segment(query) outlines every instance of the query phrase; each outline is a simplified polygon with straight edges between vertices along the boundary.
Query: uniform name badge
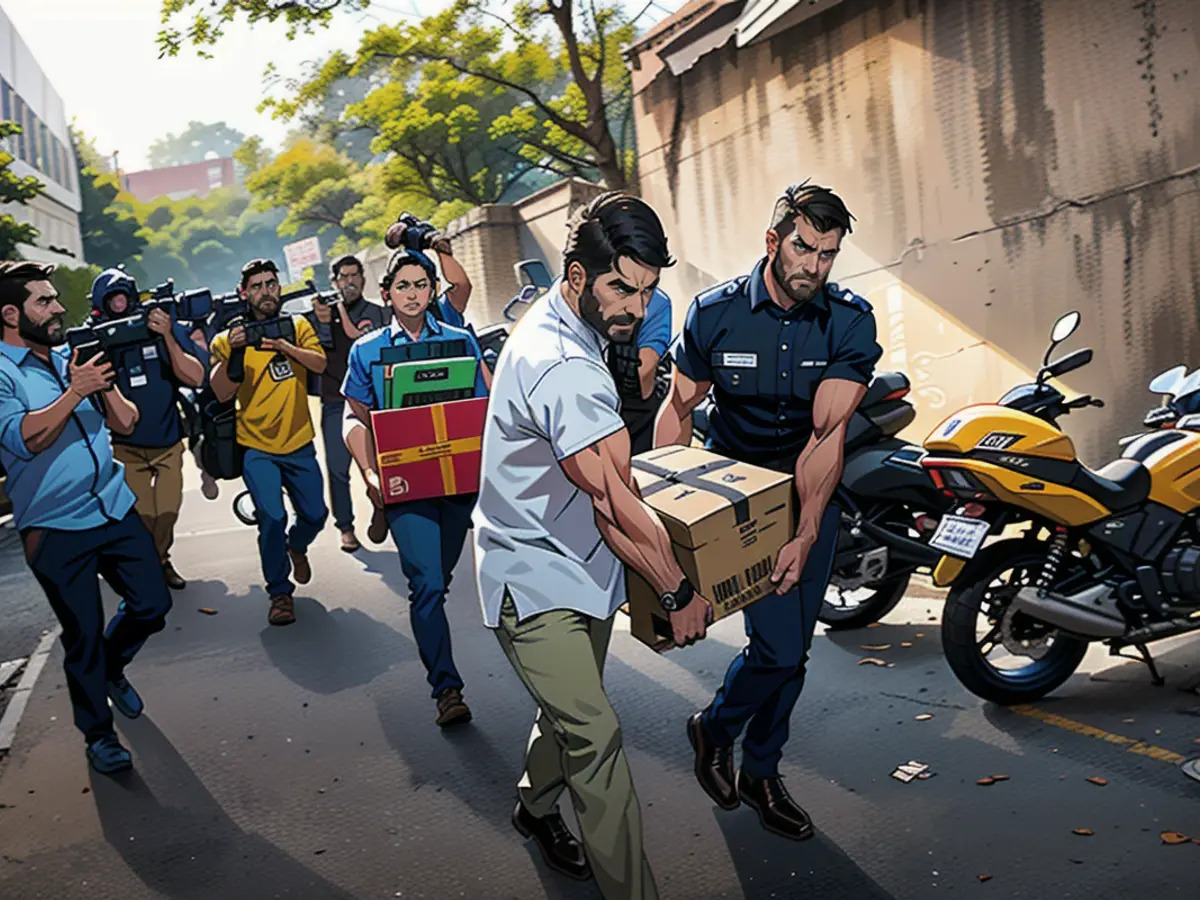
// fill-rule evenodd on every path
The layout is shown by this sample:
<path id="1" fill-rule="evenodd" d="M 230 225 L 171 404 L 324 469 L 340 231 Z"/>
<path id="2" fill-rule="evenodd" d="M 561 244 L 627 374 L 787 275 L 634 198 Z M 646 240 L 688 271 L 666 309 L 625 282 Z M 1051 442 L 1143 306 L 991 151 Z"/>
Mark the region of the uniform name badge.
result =
<path id="1" fill-rule="evenodd" d="M 143 347 L 143 357 L 148 360 L 151 359 L 157 359 L 158 355 L 157 346 L 153 344 Z"/>
<path id="2" fill-rule="evenodd" d="M 752 369 L 757 367 L 757 353 L 734 353 L 726 352 L 722 354 L 722 360 L 721 364 L 725 367 L 734 368 L 748 368 Z"/>

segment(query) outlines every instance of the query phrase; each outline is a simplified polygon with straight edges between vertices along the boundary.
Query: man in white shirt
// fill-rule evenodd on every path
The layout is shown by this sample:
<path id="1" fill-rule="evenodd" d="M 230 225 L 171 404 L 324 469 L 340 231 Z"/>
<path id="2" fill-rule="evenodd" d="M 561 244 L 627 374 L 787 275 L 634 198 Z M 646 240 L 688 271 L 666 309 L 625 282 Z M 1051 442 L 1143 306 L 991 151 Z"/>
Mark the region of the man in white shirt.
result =
<path id="1" fill-rule="evenodd" d="M 641 200 L 610 192 L 575 213 L 564 253 L 563 276 L 525 315 L 508 340 L 496 367 L 483 443 L 483 477 L 474 519 L 475 562 L 485 624 L 495 630 L 504 652 L 539 707 L 512 820 L 519 833 L 535 840 L 548 866 L 581 880 L 594 876 L 603 897 L 651 900 L 658 895 L 643 849 L 640 813 L 615 714 L 603 690 L 602 673 L 615 614 L 625 601 L 625 566 L 632 567 L 653 585 L 670 615 L 677 645 L 690 644 L 704 636 L 712 606 L 695 592 L 676 562 L 668 535 L 656 513 L 642 502 L 631 476 L 630 438 L 621 417 L 617 389 L 603 356 L 610 342 L 633 342 L 663 267 L 673 265 L 658 215 Z M 564 788 L 570 792 L 581 830 L 582 849 L 555 811 Z"/>

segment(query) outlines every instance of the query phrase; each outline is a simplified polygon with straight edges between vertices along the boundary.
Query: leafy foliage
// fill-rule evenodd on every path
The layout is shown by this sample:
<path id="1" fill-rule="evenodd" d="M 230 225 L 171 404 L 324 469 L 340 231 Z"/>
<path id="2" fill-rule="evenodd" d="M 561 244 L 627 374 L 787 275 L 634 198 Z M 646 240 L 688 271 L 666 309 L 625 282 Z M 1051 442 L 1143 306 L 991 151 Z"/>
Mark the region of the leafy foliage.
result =
<path id="1" fill-rule="evenodd" d="M 110 172 L 97 169 L 104 159 L 96 152 L 94 144 L 72 127 L 71 136 L 79 168 L 78 176 L 81 198 L 80 226 L 83 244 L 84 257 L 88 262 L 103 267 L 116 266 L 137 254 L 146 246 L 146 240 L 138 235 L 141 225 L 130 212 L 116 206 L 115 202 L 120 191 L 117 176 Z"/>
<path id="2" fill-rule="evenodd" d="M 150 168 L 159 168 L 203 162 L 211 151 L 219 157 L 229 157 L 246 139 L 244 134 L 223 122 L 215 123 L 204 123 L 193 121 L 179 134 L 170 134 L 153 142 L 148 152 Z"/>
<path id="3" fill-rule="evenodd" d="M 280 236 L 297 236 L 305 227 L 320 233 L 332 228 L 338 229 L 353 241 L 359 236 L 357 230 L 342 223 L 344 218 L 365 196 L 366 182 L 359 166 L 330 147 L 302 137 L 296 139 L 277 157 L 256 169 L 246 180 L 246 186 L 253 196 L 253 208 L 258 211 L 286 209 L 286 215 L 279 227 Z"/>
<path id="4" fill-rule="evenodd" d="M 44 184 L 33 176 L 19 177 L 9 169 L 15 157 L 0 149 L 0 203 L 25 205 L 44 191 Z M 39 230 L 27 223 L 18 222 L 11 214 L 0 215 L 0 260 L 15 260 L 21 257 L 16 245 L 21 244 L 34 245 L 40 236 Z M 2 121 L 0 125 L 0 140 L 23 134 L 23 128 L 12 122 Z"/>
<path id="5" fill-rule="evenodd" d="M 71 325 L 81 324 L 91 311 L 90 291 L 93 282 L 102 270 L 100 266 L 86 265 L 78 267 L 56 267 L 51 280 L 59 294 L 60 301 L 67 310 L 68 320 Z"/>

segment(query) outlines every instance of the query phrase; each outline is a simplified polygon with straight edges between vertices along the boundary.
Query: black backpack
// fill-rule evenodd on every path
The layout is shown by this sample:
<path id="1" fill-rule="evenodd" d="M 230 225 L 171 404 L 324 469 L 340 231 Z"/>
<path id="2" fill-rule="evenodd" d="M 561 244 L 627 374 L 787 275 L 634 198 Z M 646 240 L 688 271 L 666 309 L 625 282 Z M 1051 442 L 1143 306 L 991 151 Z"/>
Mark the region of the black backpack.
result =
<path id="1" fill-rule="evenodd" d="M 214 398 L 203 407 L 200 419 L 200 434 L 199 441 L 201 467 L 215 480 L 234 480 L 242 477 L 245 450 L 237 441 L 237 418 L 235 401 L 221 403 Z"/>

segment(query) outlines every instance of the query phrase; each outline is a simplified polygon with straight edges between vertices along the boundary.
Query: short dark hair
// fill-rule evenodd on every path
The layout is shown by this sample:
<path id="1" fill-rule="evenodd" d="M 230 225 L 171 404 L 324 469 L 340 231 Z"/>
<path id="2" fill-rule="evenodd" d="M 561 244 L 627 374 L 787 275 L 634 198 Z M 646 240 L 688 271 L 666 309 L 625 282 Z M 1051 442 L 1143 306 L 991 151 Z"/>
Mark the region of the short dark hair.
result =
<path id="1" fill-rule="evenodd" d="M 841 229 L 844 235 L 852 232 L 851 222 L 853 218 L 841 198 L 828 188 L 811 184 L 807 181 L 789 186 L 780 196 L 774 206 L 770 227 L 782 239 L 793 231 L 797 217 L 803 215 L 819 232 L 827 232 L 836 228 Z"/>
<path id="2" fill-rule="evenodd" d="M 16 306 L 22 309 L 29 296 L 28 284 L 34 281 L 49 281 L 55 269 L 54 265 L 43 264 L 29 261 L 0 261 L 0 310 L 7 306 Z"/>
<path id="3" fill-rule="evenodd" d="M 388 266 L 380 282 L 380 290 L 389 290 L 399 270 L 406 265 L 419 265 L 425 272 L 435 289 L 438 281 L 437 269 L 432 260 L 422 252 L 410 250 L 406 248 L 400 248 L 393 253 L 389 260 Z"/>
<path id="4" fill-rule="evenodd" d="M 274 273 L 278 277 L 279 271 L 275 262 L 269 259 L 263 259 L 261 258 L 252 260 L 244 265 L 241 271 L 241 279 L 240 284 L 242 289 L 245 289 L 250 278 L 254 276 L 266 272 Z"/>
<path id="5" fill-rule="evenodd" d="M 571 219 L 567 241 L 563 254 L 563 276 L 574 261 L 583 265 L 589 284 L 615 267 L 620 258 L 632 258 L 645 265 L 661 269 L 673 266 L 675 262 L 668 251 L 667 240 L 661 221 L 651 206 L 641 199 L 615 191 L 601 194 L 576 212 Z"/>
<path id="6" fill-rule="evenodd" d="M 330 268 L 330 281 L 334 280 L 339 277 L 341 269 L 346 266 L 352 265 L 357 267 L 361 274 L 365 272 L 362 262 L 355 255 L 349 254 L 340 258 L 333 262 Z"/>

